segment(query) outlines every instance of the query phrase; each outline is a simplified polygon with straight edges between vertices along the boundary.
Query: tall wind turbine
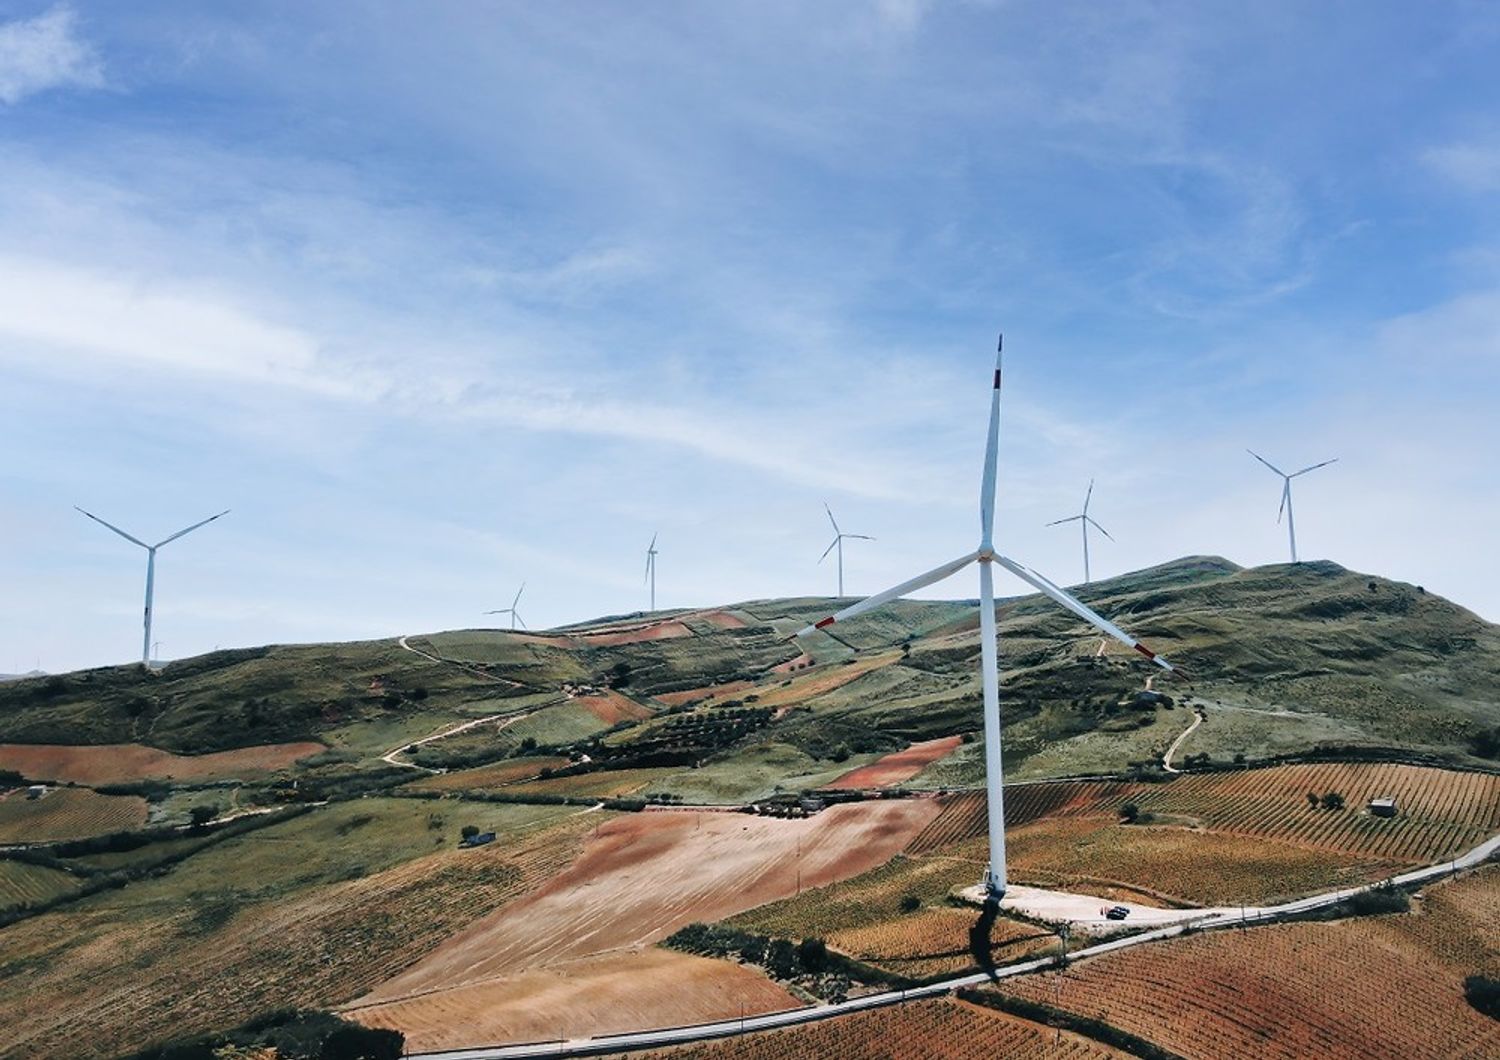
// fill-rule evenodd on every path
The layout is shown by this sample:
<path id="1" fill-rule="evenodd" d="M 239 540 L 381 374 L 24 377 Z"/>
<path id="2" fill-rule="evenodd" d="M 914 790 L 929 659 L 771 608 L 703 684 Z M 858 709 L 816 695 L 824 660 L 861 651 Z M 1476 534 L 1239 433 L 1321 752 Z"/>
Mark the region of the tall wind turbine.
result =
<path id="1" fill-rule="evenodd" d="M 1088 585 L 1091 581 L 1089 558 L 1088 535 L 1088 529 L 1090 524 L 1112 541 L 1114 540 L 1102 526 L 1088 514 L 1094 482 L 1091 478 L 1081 514 L 1048 523 L 1047 526 L 1054 526 L 1076 521 L 1080 522 L 1082 529 L 1084 567 L 1085 577 L 1084 584 Z"/>
<path id="2" fill-rule="evenodd" d="M 843 586 L 842 541 L 847 538 L 853 539 L 874 540 L 874 538 L 867 535 L 843 533 L 833 516 L 829 507 L 825 501 L 825 508 L 836 535 L 834 540 L 820 557 L 819 564 L 825 559 L 830 552 L 837 548 L 838 578 L 838 597 L 844 597 Z"/>
<path id="3" fill-rule="evenodd" d="M 518 622 L 523 629 L 528 628 L 519 614 L 517 608 L 518 602 L 524 590 L 526 584 L 524 580 L 514 598 L 510 608 L 494 610 L 483 612 L 487 615 L 498 615 L 509 614 L 511 618 L 511 629 L 515 630 Z"/>
<path id="4" fill-rule="evenodd" d="M 1245 450 L 1257 460 L 1283 479 L 1283 488 L 1278 518 L 1278 524 L 1284 512 L 1288 527 L 1291 562 L 1298 562 L 1292 505 L 1291 480 L 1309 472 L 1336 462 L 1338 458 L 1327 460 L 1304 468 L 1290 474 L 1285 473 L 1254 452 L 1249 449 Z"/>
<path id="5" fill-rule="evenodd" d="M 78 511 L 134 544 L 147 550 L 148 558 L 145 591 L 143 650 L 142 666 L 149 669 L 150 664 L 154 582 L 154 568 L 157 549 L 227 514 L 226 510 L 183 529 L 152 545 L 146 543 L 79 507 L 75 506 Z"/>
<path id="6" fill-rule="evenodd" d="M 983 884 L 988 900 L 999 902 L 1007 887 L 1005 847 L 997 634 L 993 587 L 993 564 L 998 564 L 1061 605 L 1170 672 L 1176 672 L 1171 664 L 1040 574 L 996 552 L 992 543 L 1002 374 L 1003 336 L 995 365 L 989 425 L 980 496 L 981 537 L 978 549 L 882 592 L 858 602 L 800 630 L 796 636 L 804 636 L 945 579 L 975 562 L 979 563 L 981 666 L 983 697 L 990 861 Z"/>
<path id="7" fill-rule="evenodd" d="M 655 547 L 658 534 L 654 533 L 646 554 L 645 581 L 649 583 L 650 589 L 650 610 L 654 612 L 656 608 L 655 587 L 656 559 L 658 551 Z"/>

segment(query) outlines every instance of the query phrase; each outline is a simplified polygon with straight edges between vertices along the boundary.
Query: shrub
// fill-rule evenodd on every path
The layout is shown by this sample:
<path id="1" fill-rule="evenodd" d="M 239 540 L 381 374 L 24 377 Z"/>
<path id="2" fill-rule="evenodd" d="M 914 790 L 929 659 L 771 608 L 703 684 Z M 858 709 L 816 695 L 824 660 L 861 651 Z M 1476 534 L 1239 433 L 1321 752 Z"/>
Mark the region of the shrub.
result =
<path id="1" fill-rule="evenodd" d="M 900 911 L 907 914 L 917 911 L 921 906 L 921 900 L 916 894 L 906 894 L 900 901 Z"/>
<path id="2" fill-rule="evenodd" d="M 1478 1011 L 1496 1020 L 1500 1020 L 1500 980 L 1482 975 L 1470 975 L 1464 980 L 1465 996 L 1469 1004 Z"/>
<path id="3" fill-rule="evenodd" d="M 1122 820 L 1126 823 L 1134 823 L 1139 819 L 1140 813 L 1139 807 L 1134 803 L 1126 803 L 1121 808 L 1120 812 Z"/>
<path id="4" fill-rule="evenodd" d="M 1333 811 L 1342 810 L 1346 804 L 1344 798 L 1340 793 L 1334 792 L 1330 792 L 1323 795 L 1320 801 L 1322 806 L 1326 810 Z"/>
<path id="5" fill-rule="evenodd" d="M 466 840 L 478 835 L 480 830 L 476 825 L 468 824 L 461 827 L 461 836 Z"/>
<path id="6" fill-rule="evenodd" d="M 1376 915 L 1409 911 L 1410 905 L 1409 899 L 1406 893 L 1388 882 L 1371 889 L 1357 893 L 1349 898 L 1346 903 L 1350 912 L 1356 915 Z"/>

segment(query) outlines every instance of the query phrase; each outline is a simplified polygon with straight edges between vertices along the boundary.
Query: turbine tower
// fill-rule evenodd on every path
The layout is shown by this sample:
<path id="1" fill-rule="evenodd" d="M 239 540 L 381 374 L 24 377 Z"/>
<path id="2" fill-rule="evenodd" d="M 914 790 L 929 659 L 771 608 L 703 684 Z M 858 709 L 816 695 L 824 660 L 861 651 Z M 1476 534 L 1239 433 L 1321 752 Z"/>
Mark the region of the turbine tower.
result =
<path id="1" fill-rule="evenodd" d="M 148 555 L 145 590 L 143 651 L 142 666 L 149 669 L 152 639 L 154 572 L 156 553 L 163 546 L 227 514 L 226 510 L 183 529 L 152 545 L 146 543 L 79 507 L 75 506 L 78 511 L 134 544 L 146 550 Z"/>
<path id="2" fill-rule="evenodd" d="M 838 595 L 841 599 L 844 595 L 843 582 L 842 542 L 845 538 L 869 540 L 875 539 L 867 535 L 845 533 L 841 531 L 828 506 L 825 501 L 825 508 L 836 535 L 834 540 L 820 557 L 819 564 L 825 559 L 830 552 L 837 548 L 838 582 Z"/>
<path id="3" fill-rule="evenodd" d="M 658 534 L 654 533 L 646 554 L 645 581 L 650 585 L 650 609 L 653 613 L 656 609 L 655 585 L 656 559 L 658 551 L 655 547 Z"/>
<path id="4" fill-rule="evenodd" d="M 1091 478 L 1081 514 L 1047 523 L 1046 526 L 1054 526 L 1076 521 L 1080 522 L 1082 529 L 1084 569 L 1085 576 L 1084 585 L 1088 585 L 1091 581 L 1089 557 L 1088 536 L 1088 529 L 1090 524 L 1113 542 L 1112 536 L 1088 514 L 1094 481 Z"/>
<path id="5" fill-rule="evenodd" d="M 523 629 L 528 628 L 517 611 L 517 605 L 526 584 L 524 580 L 514 598 L 510 608 L 494 610 L 483 612 L 487 615 L 498 615 L 509 614 L 511 618 L 511 629 L 515 631 L 518 621 Z"/>
<path id="6" fill-rule="evenodd" d="M 996 552 L 992 543 L 1002 374 L 1001 365 L 1002 336 L 994 372 L 990 416 L 980 495 L 981 536 L 978 549 L 845 608 L 798 631 L 797 636 L 804 636 L 943 580 L 976 562 L 979 566 L 980 598 L 980 635 L 990 858 L 983 885 L 987 901 L 999 902 L 1007 887 L 1005 846 L 997 633 L 993 586 L 993 566 L 998 564 L 1075 614 L 1134 649 L 1167 671 L 1176 672 L 1174 666 L 1038 573 Z"/>
<path id="7" fill-rule="evenodd" d="M 1278 512 L 1278 524 L 1284 512 L 1287 522 L 1291 560 L 1292 564 L 1298 562 L 1292 505 L 1291 480 L 1309 472 L 1336 462 L 1338 458 L 1323 461 L 1289 474 L 1283 472 L 1253 451 L 1246 449 L 1249 454 L 1283 479 L 1283 488 L 1280 508 Z"/>

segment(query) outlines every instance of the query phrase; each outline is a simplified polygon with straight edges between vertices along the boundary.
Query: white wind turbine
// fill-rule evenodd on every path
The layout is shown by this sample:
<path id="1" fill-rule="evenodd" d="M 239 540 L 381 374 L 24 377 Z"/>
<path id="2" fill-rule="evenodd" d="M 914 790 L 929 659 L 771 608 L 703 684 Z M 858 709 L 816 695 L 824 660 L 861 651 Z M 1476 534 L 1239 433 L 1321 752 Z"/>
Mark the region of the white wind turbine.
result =
<path id="1" fill-rule="evenodd" d="M 518 602 L 524 590 L 526 584 L 524 580 L 514 598 L 510 608 L 494 610 L 483 612 L 487 615 L 502 615 L 507 614 L 511 616 L 511 630 L 516 629 L 517 623 L 524 629 L 528 628 L 519 614 L 517 608 Z"/>
<path id="2" fill-rule="evenodd" d="M 646 554 L 645 581 L 649 583 L 650 589 L 650 610 L 654 612 L 656 608 L 655 586 L 656 558 L 658 551 L 655 547 L 658 534 L 654 533 Z"/>
<path id="3" fill-rule="evenodd" d="M 975 562 L 979 563 L 981 667 L 983 697 L 990 861 L 983 884 L 988 900 L 998 901 L 1006 893 L 1006 874 L 997 633 L 992 564 L 998 564 L 1088 622 L 1170 672 L 1178 672 L 1168 662 L 1041 575 L 995 551 L 992 543 L 1002 371 L 1001 362 L 1002 337 L 995 367 L 988 434 L 980 497 L 981 537 L 978 549 L 885 591 L 858 602 L 800 630 L 796 636 L 804 636 L 945 579 Z"/>
<path id="4" fill-rule="evenodd" d="M 1278 524 L 1283 513 L 1286 517 L 1289 536 L 1291 562 L 1298 562 L 1292 505 L 1291 480 L 1309 472 L 1336 462 L 1338 458 L 1327 460 L 1304 468 L 1290 474 L 1285 473 L 1254 452 L 1246 449 L 1249 454 L 1283 479 L 1283 488 L 1280 508 L 1278 512 Z"/>
<path id="5" fill-rule="evenodd" d="M 1088 540 L 1088 529 L 1090 524 L 1112 541 L 1114 540 L 1102 526 L 1088 514 L 1089 506 L 1094 482 L 1091 478 L 1081 514 L 1051 522 L 1045 525 L 1050 526 L 1062 525 L 1074 521 L 1080 521 L 1082 529 L 1084 570 L 1085 574 L 1084 585 L 1091 583 Z"/>
<path id="6" fill-rule="evenodd" d="M 183 529 L 151 546 L 80 507 L 74 506 L 78 511 L 134 544 L 146 549 L 148 556 L 145 591 L 143 650 L 142 666 L 149 669 L 150 664 L 152 623 L 153 617 L 154 568 L 157 549 L 227 514 L 226 510 Z"/>
<path id="7" fill-rule="evenodd" d="M 829 507 L 825 501 L 825 508 L 836 535 L 834 540 L 820 557 L 819 564 L 825 559 L 829 553 L 837 549 L 838 577 L 838 596 L 843 598 L 843 570 L 842 541 L 847 538 L 853 539 L 874 540 L 874 538 L 867 535 L 843 533 L 833 516 Z"/>

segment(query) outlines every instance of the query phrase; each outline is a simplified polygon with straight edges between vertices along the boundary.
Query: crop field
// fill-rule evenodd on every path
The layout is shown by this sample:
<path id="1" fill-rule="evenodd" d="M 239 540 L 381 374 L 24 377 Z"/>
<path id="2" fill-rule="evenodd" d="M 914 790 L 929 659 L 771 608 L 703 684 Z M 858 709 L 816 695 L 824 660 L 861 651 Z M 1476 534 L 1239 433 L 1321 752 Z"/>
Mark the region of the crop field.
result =
<path id="1" fill-rule="evenodd" d="M 891 972 L 913 978 L 960 973 L 979 964 L 971 934 L 980 915 L 976 909 L 938 905 L 863 926 L 834 931 L 825 940 L 834 949 Z M 1056 949 L 1058 943 L 1056 934 L 1016 920 L 996 919 L 987 936 L 991 961 L 1007 964 L 1040 950 Z"/>
<path id="2" fill-rule="evenodd" d="M 991 1060 L 1103 1060 L 1127 1055 L 1100 1043 L 958 1000 L 944 998 L 914 1002 L 779 1030 L 629 1056 L 643 1060 L 802 1060 L 809 1057 L 835 1057 L 845 1060 Z"/>
<path id="3" fill-rule="evenodd" d="M 599 771 L 528 781 L 512 785 L 507 790 L 519 794 L 538 794 L 569 795 L 604 798 L 615 798 L 637 794 L 654 782 L 678 771 L 678 767 L 661 768 L 640 768 Z"/>
<path id="4" fill-rule="evenodd" d="M 73 745 L 39 744 L 0 744 L 0 769 L 14 770 L 33 780 L 70 781 L 88 786 L 146 779 L 200 780 L 243 776 L 288 768 L 299 759 L 326 750 L 323 744 L 306 741 L 250 747 L 200 755 L 180 755 L 139 744 Z"/>
<path id="5" fill-rule="evenodd" d="M 739 679 L 703 687 L 670 692 L 658 692 L 653 698 L 668 706 L 674 706 L 701 701 L 716 696 L 727 696 L 753 686 L 754 682 L 743 679 Z"/>
<path id="6" fill-rule="evenodd" d="M 83 838 L 139 828 L 147 822 L 147 801 L 137 796 L 105 796 L 83 788 L 52 789 L 44 797 L 33 800 L 27 798 L 23 788 L 0 797 L 0 843 L 20 843 Z"/>
<path id="7" fill-rule="evenodd" d="M 579 697 L 574 702 L 586 708 L 602 725 L 611 726 L 626 720 L 638 721 L 652 716 L 653 712 L 639 703 L 617 691 L 607 690 L 599 695 Z"/>
<path id="8" fill-rule="evenodd" d="M 505 830 L 505 812 L 484 822 L 507 832 L 504 841 L 476 850 L 447 849 L 367 872 L 361 869 L 349 844 L 297 880 L 296 865 L 313 847 L 292 841 L 299 828 L 311 838 L 331 822 L 351 845 L 357 836 L 376 844 L 384 838 L 376 821 L 348 829 L 358 814 L 317 822 L 318 811 L 265 832 L 283 831 L 281 858 L 258 859 L 255 832 L 195 856 L 170 874 L 9 926 L 0 965 L 0 1025 L 8 1028 L 1 1056 L 109 1057 L 159 1039 L 231 1024 L 273 1007 L 335 1005 L 421 957 L 457 929 L 534 889 L 575 856 L 581 836 L 593 822 L 552 812 L 551 826 L 529 806 L 521 809 L 521 831 Z M 231 876 L 235 862 L 248 856 L 257 859 L 255 878 Z M 388 849 L 370 859 L 378 865 L 398 854 Z"/>
<path id="9" fill-rule="evenodd" d="M 600 632 L 584 632 L 576 635 L 578 642 L 590 646 L 619 646 L 694 636 L 692 631 L 680 621 L 669 620 L 631 628 L 613 629 Z"/>
<path id="10" fill-rule="evenodd" d="M 520 1042 L 603 1034 L 712 1021 L 800 1007 L 801 1001 L 753 968 L 655 947 L 622 951 L 529 970 L 436 997 L 345 1011 L 344 1015 L 370 1025 L 401 1029 L 411 1051 L 431 1051 L 481 1042 Z"/>
<path id="11" fill-rule="evenodd" d="M 957 735 L 912 744 L 908 748 L 885 756 L 870 765 L 855 769 L 834 780 L 829 786 L 836 788 L 874 788 L 898 785 L 913 778 L 927 766 L 954 750 L 961 741 Z"/>
<path id="12" fill-rule="evenodd" d="M 1393 764 L 1334 763 L 1281 766 L 1222 773 L 1188 774 L 1163 784 L 1133 784 L 1121 782 L 1069 782 L 1007 786 L 1007 824 L 1018 825 L 1042 816 L 1115 816 L 1126 803 L 1133 803 L 1145 814 L 1155 814 L 1213 831 L 1280 841 L 1397 864 L 1429 863 L 1467 850 L 1500 829 L 1500 775 Z M 984 794 L 973 793 L 954 799 L 926 835 L 917 837 L 911 852 L 926 853 L 953 842 L 985 833 Z M 1380 795 L 1396 796 L 1400 815 L 1394 819 L 1375 818 L 1364 811 L 1367 800 Z M 1333 811 L 1311 808 L 1307 795 L 1337 792 L 1345 798 L 1345 810 Z"/>
<path id="13" fill-rule="evenodd" d="M 404 786 L 409 789 L 429 791 L 457 791 L 494 789 L 535 778 L 543 768 L 557 769 L 568 764 L 566 759 L 555 757 L 526 757 L 502 761 L 469 769 L 456 770 L 443 774 L 429 775 Z"/>
<path id="14" fill-rule="evenodd" d="M 795 791 L 825 786 L 849 770 L 849 762 L 839 763 L 816 759 L 794 746 L 773 741 L 761 744 L 692 769 L 683 769 L 653 786 L 651 790 L 671 793 L 693 803 L 735 805 L 757 801 L 782 791 Z M 875 756 L 855 756 L 849 761 L 858 762 L 872 760 Z"/>
<path id="15" fill-rule="evenodd" d="M 1003 982 L 994 989 L 1104 1020 L 1183 1056 L 1328 1057 L 1491 1057 L 1500 1052 L 1500 1024 L 1469 1007 L 1463 996 L 1463 976 L 1500 967 L 1493 917 L 1500 911 L 1500 874 L 1493 867 L 1478 877 L 1430 888 L 1425 907 L 1413 913 L 1340 922 L 1272 925 L 1245 932 L 1214 932 L 1111 954 L 1053 973 Z"/>
<path id="16" fill-rule="evenodd" d="M 692 921 L 714 921 L 751 907 L 795 894 L 799 876 L 804 886 L 819 887 L 886 862 L 924 824 L 936 808 L 916 800 L 845 804 L 803 820 L 780 820 L 725 813 L 649 812 L 604 819 L 578 858 L 536 892 L 453 935 L 422 961 L 357 1000 L 362 1020 L 381 1022 L 381 1008 L 402 1012 L 402 1019 L 424 1024 L 453 1005 L 469 1012 L 497 995 L 498 985 L 535 970 L 651 945 Z M 657 985 L 637 981 L 637 990 L 658 992 Z"/>
<path id="17" fill-rule="evenodd" d="M 0 859 L 0 911 L 24 905 L 31 905 L 43 902 L 75 890 L 79 884 L 76 878 L 68 873 L 48 867 L 30 864 L 8 859 Z"/>
<path id="18" fill-rule="evenodd" d="M 883 924 L 901 916 L 901 900 L 909 895 L 917 897 L 925 906 L 942 905 L 953 887 L 974 884 L 983 870 L 978 866 L 961 860 L 944 858 L 918 859 L 898 856 L 873 869 L 830 886 L 805 888 L 799 895 L 753 909 L 732 918 L 728 924 L 749 931 L 783 938 L 828 937 L 841 932 Z"/>

